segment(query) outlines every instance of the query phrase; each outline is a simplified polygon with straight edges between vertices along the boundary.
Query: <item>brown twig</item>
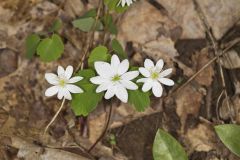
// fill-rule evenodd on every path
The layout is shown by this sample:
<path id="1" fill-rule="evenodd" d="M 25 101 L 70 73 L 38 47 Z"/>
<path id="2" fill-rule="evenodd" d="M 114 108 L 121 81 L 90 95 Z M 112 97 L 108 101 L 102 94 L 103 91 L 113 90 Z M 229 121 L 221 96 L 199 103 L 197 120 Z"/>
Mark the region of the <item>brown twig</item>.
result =
<path id="1" fill-rule="evenodd" d="M 171 94 L 171 95 L 177 93 L 181 90 L 187 85 L 194 79 L 204 70 L 215 61 L 217 60 L 217 56 L 216 56 L 213 58 L 199 70 L 193 75 L 183 84 L 179 87 L 174 90 Z M 240 42 L 240 38 L 236 39 L 232 41 L 229 42 L 227 47 L 223 50 L 220 56 L 221 56 L 227 53 L 227 51 Z"/>
<path id="2" fill-rule="evenodd" d="M 231 113 L 231 108 L 229 102 L 229 98 L 226 88 L 226 84 L 223 71 L 222 65 L 220 63 L 220 56 L 219 49 L 218 45 L 214 36 L 210 31 L 210 26 L 207 21 L 197 1 L 195 0 L 193 0 L 195 6 L 200 19 L 201 19 L 202 22 L 208 35 L 213 46 L 215 56 L 217 57 L 217 61 L 220 73 L 220 75 L 222 83 L 222 87 L 223 87 L 226 100 L 227 106 L 229 110 Z M 233 116 L 230 112 L 230 116 L 232 122 L 234 122 Z"/>
<path id="3" fill-rule="evenodd" d="M 101 140 L 105 135 L 108 129 L 110 123 L 112 112 L 112 107 L 113 107 L 112 103 L 111 103 L 108 116 L 107 121 L 105 127 L 103 131 L 99 137 L 95 142 L 88 150 L 89 154 Z"/>
<path id="4" fill-rule="evenodd" d="M 77 72 L 78 70 L 83 69 L 84 61 L 87 56 L 88 56 L 89 50 L 91 47 L 94 40 L 94 36 L 97 24 L 101 11 L 102 6 L 103 6 L 102 4 L 102 0 L 99 0 L 98 8 L 96 18 L 95 16 L 95 20 L 94 25 L 93 25 L 91 30 L 93 31 L 89 32 L 87 37 L 91 37 L 90 38 L 89 42 L 88 42 L 83 55 L 76 69 Z"/>

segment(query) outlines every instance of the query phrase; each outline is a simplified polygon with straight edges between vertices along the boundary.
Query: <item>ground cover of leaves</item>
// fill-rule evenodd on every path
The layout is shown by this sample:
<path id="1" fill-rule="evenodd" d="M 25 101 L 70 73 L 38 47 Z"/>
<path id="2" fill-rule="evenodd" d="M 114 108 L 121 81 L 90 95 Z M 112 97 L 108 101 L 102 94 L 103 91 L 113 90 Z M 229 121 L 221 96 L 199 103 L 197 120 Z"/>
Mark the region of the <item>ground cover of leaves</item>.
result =
<path id="1" fill-rule="evenodd" d="M 188 154 L 190 160 L 239 160 L 218 139 L 213 129 L 213 125 L 232 122 L 240 124 L 240 82 L 239 71 L 240 61 L 239 54 L 240 48 L 238 44 L 220 58 L 219 62 L 223 68 L 231 109 L 228 108 L 225 97 L 218 99 L 223 89 L 218 64 L 214 62 L 183 88 L 176 93 L 176 89 L 185 82 L 215 56 L 210 38 L 204 25 L 203 20 L 207 21 L 210 31 L 215 38 L 220 50 L 225 48 L 232 41 L 236 40 L 240 34 L 240 0 L 223 1 L 219 0 L 140 0 L 135 2 L 123 15 L 116 15 L 119 31 L 117 38 L 123 45 L 132 64 L 141 65 L 146 57 L 156 60 L 160 58 L 164 59 L 167 68 L 171 67 L 174 69 L 173 78 L 176 83 L 175 88 L 166 87 L 163 98 L 158 99 L 152 98 L 151 106 L 143 112 L 138 112 L 131 106 L 113 100 L 113 111 L 110 128 L 102 142 L 92 151 L 92 155 L 102 160 L 152 160 L 151 152 L 154 136 L 158 128 L 162 128 L 174 136 L 184 147 Z M 97 109 L 86 118 L 74 116 L 68 104 L 52 126 L 48 134 L 43 135 L 44 128 L 57 110 L 61 102 L 54 98 L 44 98 L 44 92 L 48 85 L 44 78 L 44 73 L 55 71 L 58 65 L 66 66 L 70 64 L 77 66 L 83 54 L 83 49 L 86 44 L 87 34 L 73 28 L 70 21 L 84 14 L 89 9 L 97 6 L 97 0 L 82 1 L 78 0 L 54 0 L 50 1 L 44 0 L 1 0 L 0 5 L 0 146 L 0 159 L 9 160 L 23 158 L 27 160 L 38 159 L 60 160 L 71 159 L 75 160 L 90 159 L 90 155 L 86 154 L 83 148 L 89 148 L 101 133 L 104 127 L 110 102 L 105 101 L 99 105 Z M 59 32 L 64 40 L 65 48 L 64 54 L 58 61 L 51 63 L 43 63 L 36 57 L 30 60 L 26 59 L 24 43 L 26 36 L 31 33 L 42 31 L 48 28 L 56 17 L 60 17 L 64 25 Z M 113 134 L 117 144 L 110 144 L 109 139 Z M 94 45 L 101 43 L 97 37 L 102 33 L 96 33 Z"/>

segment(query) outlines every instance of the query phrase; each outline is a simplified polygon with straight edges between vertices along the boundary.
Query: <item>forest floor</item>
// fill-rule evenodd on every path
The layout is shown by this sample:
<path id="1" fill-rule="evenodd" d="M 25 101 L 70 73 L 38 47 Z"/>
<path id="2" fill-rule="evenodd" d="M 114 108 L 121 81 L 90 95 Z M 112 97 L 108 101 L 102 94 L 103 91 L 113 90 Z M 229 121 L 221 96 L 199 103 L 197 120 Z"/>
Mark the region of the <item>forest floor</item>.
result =
<path id="1" fill-rule="evenodd" d="M 98 0 L 0 0 L 0 7 L 0 155 L 0 160 L 24 159 L 29 160 L 41 159 L 56 160 L 82 160 L 86 159 L 113 160 L 152 160 L 152 146 L 155 135 L 159 127 L 166 130 L 182 144 L 188 155 L 190 160 L 240 160 L 225 147 L 218 138 L 213 128 L 214 125 L 228 123 L 240 123 L 240 53 L 240 0 L 234 0 L 138 0 L 125 13 L 115 15 L 119 32 L 116 38 L 122 43 L 132 64 L 142 65 L 145 58 L 156 60 L 163 58 L 167 68 L 174 68 L 172 79 L 176 82 L 174 87 L 165 87 L 163 98 L 152 98 L 151 106 L 143 112 L 137 112 L 132 106 L 113 100 L 113 110 L 109 128 L 106 134 L 99 144 L 90 153 L 86 151 L 102 133 L 109 111 L 109 102 L 105 101 L 99 104 L 97 108 L 87 117 L 75 117 L 70 108 L 70 104 L 66 103 L 64 109 L 50 128 L 48 134 L 43 134 L 44 129 L 58 109 L 61 102 L 55 98 L 48 98 L 43 95 L 48 85 L 44 78 L 45 72 L 54 72 L 58 65 L 66 66 L 70 64 L 76 67 L 83 55 L 83 49 L 86 45 L 88 39 L 87 34 L 76 29 L 72 26 L 71 21 L 82 15 L 88 10 L 97 6 Z M 63 55 L 57 62 L 47 63 L 41 62 L 37 56 L 30 60 L 25 57 L 25 37 L 31 33 L 43 31 L 50 26 L 58 16 L 63 21 L 64 27 L 58 32 L 64 40 L 65 49 Z M 101 33 L 96 31 L 94 39 L 94 47 L 102 43 L 100 39 Z M 115 138 L 115 144 L 109 142 L 111 137 Z"/>

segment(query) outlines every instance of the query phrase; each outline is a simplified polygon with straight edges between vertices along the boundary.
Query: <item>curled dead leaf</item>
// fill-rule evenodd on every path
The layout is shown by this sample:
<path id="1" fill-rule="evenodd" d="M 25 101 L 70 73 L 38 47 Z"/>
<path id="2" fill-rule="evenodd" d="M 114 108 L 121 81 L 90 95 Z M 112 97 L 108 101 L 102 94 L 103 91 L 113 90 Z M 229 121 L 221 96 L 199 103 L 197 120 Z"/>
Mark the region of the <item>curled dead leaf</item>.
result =
<path id="1" fill-rule="evenodd" d="M 240 68 L 240 57 L 239 53 L 236 52 L 238 51 L 232 50 L 229 51 L 220 58 L 220 61 L 221 65 L 228 69 L 233 69 Z"/>

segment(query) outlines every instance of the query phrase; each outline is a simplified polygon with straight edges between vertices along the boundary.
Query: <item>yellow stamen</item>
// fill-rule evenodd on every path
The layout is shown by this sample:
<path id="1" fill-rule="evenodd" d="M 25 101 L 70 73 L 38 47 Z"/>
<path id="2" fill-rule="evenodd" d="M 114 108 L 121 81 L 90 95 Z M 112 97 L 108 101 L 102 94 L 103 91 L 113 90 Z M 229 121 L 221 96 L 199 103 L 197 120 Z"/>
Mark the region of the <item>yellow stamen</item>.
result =
<path id="1" fill-rule="evenodd" d="M 117 81 L 118 81 L 122 78 L 118 75 L 115 75 L 112 79 L 112 81 L 116 82 Z"/>
<path id="2" fill-rule="evenodd" d="M 159 73 L 155 72 L 154 71 L 151 75 L 151 78 L 154 79 L 158 79 L 159 75 Z"/>
<path id="3" fill-rule="evenodd" d="M 61 79 L 59 82 L 59 85 L 62 87 L 64 87 L 66 83 L 65 80 Z"/>

